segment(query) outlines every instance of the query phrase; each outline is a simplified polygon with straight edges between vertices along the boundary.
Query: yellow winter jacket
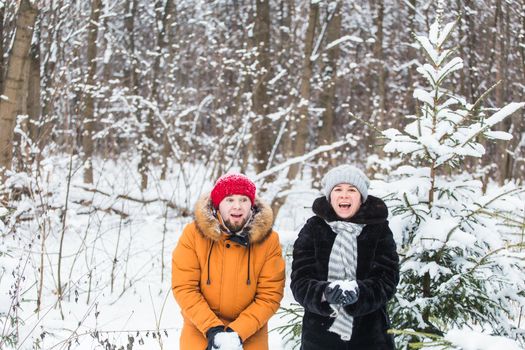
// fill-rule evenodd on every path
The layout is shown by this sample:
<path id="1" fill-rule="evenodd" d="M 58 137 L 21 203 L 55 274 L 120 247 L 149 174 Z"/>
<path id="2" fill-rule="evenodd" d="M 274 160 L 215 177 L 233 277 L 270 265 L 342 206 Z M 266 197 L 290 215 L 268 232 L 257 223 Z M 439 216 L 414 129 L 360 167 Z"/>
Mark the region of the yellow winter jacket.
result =
<path id="1" fill-rule="evenodd" d="M 273 214 L 270 207 L 256 198 L 253 217 L 247 229 L 249 245 L 245 246 L 227 239 L 229 235 L 223 232 L 208 195 L 198 199 L 195 210 L 195 220 L 185 227 L 172 256 L 172 290 L 181 309 L 184 321 L 180 342 L 180 350 L 205 350 L 207 343 L 205 335 L 209 328 L 222 325 L 230 327 L 240 335 L 245 350 L 263 350 L 268 348 L 267 322 L 278 309 L 283 295 L 285 276 L 285 266 L 277 232 L 272 230 Z"/>

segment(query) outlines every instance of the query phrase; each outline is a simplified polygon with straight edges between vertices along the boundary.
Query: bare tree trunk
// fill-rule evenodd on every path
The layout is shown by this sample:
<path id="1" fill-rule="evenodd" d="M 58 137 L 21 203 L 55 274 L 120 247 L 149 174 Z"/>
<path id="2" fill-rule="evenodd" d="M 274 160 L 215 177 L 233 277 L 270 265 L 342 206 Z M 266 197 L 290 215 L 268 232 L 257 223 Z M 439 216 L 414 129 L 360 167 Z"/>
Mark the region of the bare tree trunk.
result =
<path id="1" fill-rule="evenodd" d="M 280 2 L 279 16 L 280 32 L 280 42 L 281 46 L 287 45 L 289 48 L 290 44 L 292 26 L 292 18 L 295 8 L 294 1 L 290 0 L 284 0 Z"/>
<path id="2" fill-rule="evenodd" d="M 136 58 L 135 35 L 135 20 L 137 12 L 137 0 L 128 0 L 126 3 L 126 9 L 127 13 L 125 14 L 124 23 L 127 32 L 126 38 L 129 40 L 128 45 L 128 49 L 131 55 L 130 60 L 129 69 L 126 71 L 125 76 L 127 79 L 128 86 L 135 96 L 138 92 L 138 81 L 136 67 Z"/>
<path id="3" fill-rule="evenodd" d="M 515 156 L 514 171 L 511 177 L 521 180 L 521 184 L 525 179 L 525 175 L 523 171 L 525 167 L 525 143 L 523 142 L 525 137 L 525 121 L 522 115 L 517 113 L 512 117 L 517 119 L 516 124 L 522 136 L 519 136 L 519 133 L 514 133 L 514 135 L 518 134 L 517 139 L 518 145 L 515 150 L 516 158 Z M 521 10 L 520 15 L 521 25 L 518 44 L 521 60 L 521 84 L 525 86 L 525 0 L 521 0 Z M 522 88 L 522 92 L 519 100 L 524 101 L 525 99 L 525 92 Z"/>
<path id="4" fill-rule="evenodd" d="M 158 29 L 157 38 L 157 50 L 154 63 L 152 70 L 153 74 L 151 86 L 151 97 L 152 101 L 160 101 L 159 94 L 159 78 L 161 65 L 160 65 L 164 49 L 166 46 L 166 37 L 169 14 L 174 8 L 172 0 L 167 0 L 164 7 L 162 7 L 163 1 L 158 1 L 155 7 L 156 19 L 156 23 L 161 23 L 161 28 Z M 141 160 L 139 164 L 139 172 L 141 176 L 141 189 L 144 190 L 148 188 L 148 177 L 149 165 L 151 161 L 152 150 L 151 143 L 155 136 L 154 133 L 155 113 L 159 112 L 150 109 L 147 114 L 146 121 L 146 126 L 140 142 L 141 152 Z"/>
<path id="5" fill-rule="evenodd" d="M 377 75 L 377 90 L 374 97 L 376 99 L 372 113 L 372 121 L 375 126 L 381 129 L 384 128 L 386 110 L 386 72 L 384 58 L 383 43 L 384 31 L 383 33 L 384 10 L 384 0 L 379 0 L 377 4 L 377 14 L 375 20 L 376 34 L 375 32 L 374 55 L 374 61 L 373 68 Z M 375 131 L 371 130 L 369 149 L 372 152 L 378 154 L 381 158 L 383 155 L 383 147 L 377 144 L 377 136 Z"/>
<path id="6" fill-rule="evenodd" d="M 297 117 L 294 124 L 295 138 L 293 146 L 293 156 L 301 155 L 305 153 L 308 136 L 309 112 L 309 104 L 311 92 L 311 82 L 313 67 L 312 57 L 315 35 L 319 14 L 319 4 L 311 2 L 310 6 L 309 15 L 305 38 L 303 62 L 300 89 L 299 88 L 300 99 L 298 108 Z M 289 180 L 295 179 L 300 169 L 300 164 L 294 164 L 289 168 L 288 175 Z"/>
<path id="7" fill-rule="evenodd" d="M 416 113 L 415 109 L 416 107 L 414 102 L 413 93 L 413 87 L 415 79 L 413 69 L 407 68 L 407 86 L 406 93 L 404 99 L 404 105 L 405 109 L 404 113 L 407 115 Z M 416 10 L 417 0 L 409 0 L 408 11 L 408 25 L 409 29 L 408 38 L 412 38 L 412 36 L 416 31 Z M 407 59 L 409 62 L 416 57 L 415 49 L 411 47 L 407 47 Z M 410 39 L 406 41 L 413 41 Z"/>
<path id="8" fill-rule="evenodd" d="M 521 28 L 519 38 L 519 49 L 521 56 L 521 62 L 522 78 L 522 82 L 525 81 L 525 0 L 522 0 L 521 7 L 520 18 L 521 16 Z"/>
<path id="9" fill-rule="evenodd" d="M 4 5 L 0 5 L 0 92 L 3 91 L 4 68 L 4 52 L 3 48 L 4 36 L 4 27 L 3 22 L 4 24 L 5 8 L 5 3 Z"/>
<path id="10" fill-rule="evenodd" d="M 506 88 L 508 85 L 507 80 L 508 74 L 508 58 L 509 52 L 507 44 L 511 41 L 510 35 L 509 10 L 504 4 L 498 1 L 500 8 L 499 12 L 500 16 L 499 26 L 497 28 L 498 37 L 497 38 L 498 47 L 497 54 L 497 81 L 502 81 L 496 88 L 496 96 L 497 106 L 503 106 L 507 100 L 507 93 Z M 514 149 L 516 145 L 520 140 L 515 139 L 508 141 L 499 141 L 496 150 L 495 154 L 501 157 L 498 161 L 499 177 L 499 183 L 502 184 L 511 177 L 513 171 L 514 157 L 509 151 Z M 524 117 L 518 113 L 514 113 L 518 116 L 509 117 L 503 120 L 500 126 L 503 131 L 512 133 L 512 129 L 516 130 L 519 126 L 514 124 L 516 120 Z"/>
<path id="11" fill-rule="evenodd" d="M 334 140 L 333 132 L 334 112 L 337 78 L 337 61 L 339 57 L 339 44 L 329 49 L 326 53 L 326 62 L 324 66 L 322 75 L 324 84 L 320 96 L 320 104 L 323 109 L 322 120 L 322 125 L 318 134 L 318 145 L 322 145 L 331 144 Z M 327 44 L 333 43 L 340 38 L 341 32 L 341 2 L 338 1 L 333 13 L 329 13 L 327 32 L 326 39 Z M 333 165 L 334 161 L 329 154 L 320 157 L 320 159 L 325 158 L 326 162 Z"/>
<path id="12" fill-rule="evenodd" d="M 319 16 L 319 3 L 310 3 L 308 22 L 305 38 L 303 62 L 301 80 L 299 92 L 299 102 L 296 117 L 293 124 L 294 141 L 292 144 L 292 152 L 291 156 L 298 156 L 304 154 L 306 149 L 306 144 L 308 137 L 309 111 L 308 111 L 311 92 L 311 82 L 313 67 L 312 56 L 314 44 L 315 34 Z M 276 217 L 281 207 L 285 203 L 286 197 L 279 197 L 274 199 L 271 206 Z M 300 169 L 300 164 L 293 164 L 288 168 L 287 179 L 290 181 L 296 178 Z"/>
<path id="13" fill-rule="evenodd" d="M 16 119 L 17 106 L 22 94 L 22 83 L 23 71 L 29 52 L 34 28 L 38 11 L 36 7 L 28 0 L 21 0 L 17 16 L 16 31 L 12 49 L 8 59 L 6 80 L 1 94 L 3 96 L 0 100 L 0 183 L 3 183 L 6 169 L 11 169 L 12 164 L 13 146 L 13 136 Z"/>
<path id="14" fill-rule="evenodd" d="M 273 144 L 273 130 L 265 120 L 266 116 L 269 112 L 269 97 L 267 91 L 267 85 L 271 71 L 269 54 L 270 40 L 270 11 L 269 0 L 256 0 L 256 10 L 254 34 L 254 39 L 258 52 L 257 60 L 260 73 L 254 87 L 253 96 L 253 109 L 258 118 L 258 122 L 254 124 L 253 132 L 255 135 L 255 168 L 257 172 L 262 172 L 267 168 L 268 160 Z"/>
<path id="15" fill-rule="evenodd" d="M 478 98 L 480 85 L 477 72 L 478 64 L 475 53 L 476 49 L 479 45 L 479 34 L 476 28 L 476 8 L 467 0 L 458 0 L 457 5 L 458 9 L 467 9 L 457 16 L 461 19 L 458 27 L 457 25 L 459 37 L 466 37 L 465 45 L 458 45 L 457 49 L 460 57 L 464 57 L 465 67 L 459 72 L 460 76 L 459 81 L 459 88 L 461 95 L 466 96 L 469 101 L 474 101 Z M 464 167 L 470 171 L 474 171 L 479 167 L 480 161 L 471 157 L 467 157 L 464 161 Z"/>
<path id="16" fill-rule="evenodd" d="M 280 53 L 282 56 L 280 60 L 287 71 L 291 72 L 295 71 L 295 58 L 293 52 L 297 41 L 293 29 L 293 20 L 296 10 L 294 0 L 281 1 L 280 34 Z M 284 128 L 280 147 L 285 158 L 291 156 L 293 152 L 292 148 L 293 144 L 292 136 L 293 128 L 292 121 L 291 121 L 293 112 L 287 115 L 280 126 Z M 294 104 L 295 94 L 289 94 L 286 99 L 285 104 L 288 105 Z"/>
<path id="17" fill-rule="evenodd" d="M 15 122 L 15 128 L 17 125 L 21 132 L 13 134 L 13 159 L 17 161 L 12 161 L 12 167 L 17 171 L 26 171 L 27 162 L 23 159 L 27 156 L 28 150 L 21 133 L 28 134 L 29 123 L 27 115 L 27 95 L 28 89 L 30 58 L 30 53 L 24 61 L 24 66 L 22 71 L 21 84 L 21 89 L 17 103 L 17 109 L 15 115 L 17 116 Z"/>
<path id="18" fill-rule="evenodd" d="M 87 53 L 88 71 L 86 81 L 86 90 L 84 96 L 83 124 L 82 141 L 84 156 L 84 182 L 93 184 L 93 175 L 92 160 L 94 148 L 94 142 L 93 137 L 95 125 L 95 116 L 93 90 L 95 83 L 97 48 L 97 40 L 100 15 L 102 11 L 102 0 L 92 0 L 91 14 L 88 28 Z"/>
<path id="19" fill-rule="evenodd" d="M 170 0 L 166 3 L 165 20 L 165 28 L 166 44 L 168 48 L 168 53 L 169 57 L 173 57 L 175 55 L 174 48 L 176 45 L 174 38 L 177 36 L 176 31 L 173 34 L 173 28 L 176 23 L 178 14 L 177 13 L 177 8 L 175 2 Z M 162 161 L 161 180 L 165 180 L 167 175 L 168 169 L 168 160 L 170 157 L 172 150 L 171 145 L 169 142 L 168 131 L 164 128 L 162 139 L 163 146 L 162 147 Z"/>
<path id="20" fill-rule="evenodd" d="M 50 133 L 50 124 L 43 120 L 41 114 L 41 85 L 40 62 L 40 39 L 31 47 L 28 79 L 28 86 L 27 109 L 29 120 L 32 121 L 29 126 L 29 134 L 33 143 L 38 146 L 39 153 L 34 156 L 38 164 L 41 161 L 42 157 L 40 153 L 46 144 L 47 144 Z"/>
<path id="21" fill-rule="evenodd" d="M 55 107 L 55 95 L 61 90 L 55 86 L 56 82 L 53 81 L 53 77 L 56 71 L 57 59 L 63 49 L 61 40 L 57 39 L 64 21 L 60 19 L 59 10 L 63 5 L 63 0 L 55 2 L 51 8 L 50 12 L 45 15 L 48 17 L 47 27 L 52 29 L 46 37 L 44 42 L 40 35 L 38 41 L 38 47 L 42 46 L 44 52 L 50 52 L 55 44 L 56 46 L 57 55 L 47 55 L 43 56 L 42 65 L 43 65 L 42 74 L 40 78 L 42 87 L 41 92 L 43 95 L 41 99 L 42 103 L 41 122 L 39 123 L 38 136 L 34 135 L 33 139 L 39 139 L 39 149 L 42 150 L 45 146 L 47 141 L 51 136 L 51 132 L 54 126 L 59 123 L 51 118 Z M 59 142 L 67 143 L 66 139 L 68 134 L 59 137 Z M 39 24 L 39 32 L 42 33 L 44 22 L 42 19 Z M 77 106 L 76 110 L 81 110 Z"/>

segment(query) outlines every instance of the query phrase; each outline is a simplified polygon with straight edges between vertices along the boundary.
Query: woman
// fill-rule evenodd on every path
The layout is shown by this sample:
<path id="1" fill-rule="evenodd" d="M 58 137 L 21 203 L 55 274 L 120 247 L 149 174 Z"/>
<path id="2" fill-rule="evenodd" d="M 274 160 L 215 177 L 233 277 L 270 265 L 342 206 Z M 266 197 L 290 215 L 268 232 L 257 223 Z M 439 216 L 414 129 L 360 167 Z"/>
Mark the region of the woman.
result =
<path id="1" fill-rule="evenodd" d="M 324 176 L 322 183 L 324 196 L 316 199 L 312 207 L 315 215 L 306 222 L 294 244 L 291 278 L 291 289 L 295 298 L 306 310 L 303 318 L 301 350 L 328 349 L 387 350 L 395 348 L 392 336 L 387 333 L 390 324 L 385 305 L 394 295 L 399 278 L 399 261 L 394 240 L 387 221 L 388 211 L 384 202 L 380 199 L 368 194 L 369 181 L 366 175 L 354 166 L 342 165 L 331 170 Z"/>

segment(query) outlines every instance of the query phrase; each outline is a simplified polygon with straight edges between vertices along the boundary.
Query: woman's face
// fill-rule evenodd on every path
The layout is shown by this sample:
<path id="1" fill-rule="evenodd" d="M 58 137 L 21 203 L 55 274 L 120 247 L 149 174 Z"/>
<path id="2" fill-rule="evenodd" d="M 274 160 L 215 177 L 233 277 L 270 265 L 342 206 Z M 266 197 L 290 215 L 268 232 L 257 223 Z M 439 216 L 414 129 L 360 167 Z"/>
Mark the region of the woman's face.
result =
<path id="1" fill-rule="evenodd" d="M 359 209 L 361 205 L 361 195 L 357 188 L 349 184 L 343 183 L 335 186 L 332 190 L 330 194 L 330 203 L 336 213 L 340 218 L 344 219 L 348 219 L 354 216 Z"/>

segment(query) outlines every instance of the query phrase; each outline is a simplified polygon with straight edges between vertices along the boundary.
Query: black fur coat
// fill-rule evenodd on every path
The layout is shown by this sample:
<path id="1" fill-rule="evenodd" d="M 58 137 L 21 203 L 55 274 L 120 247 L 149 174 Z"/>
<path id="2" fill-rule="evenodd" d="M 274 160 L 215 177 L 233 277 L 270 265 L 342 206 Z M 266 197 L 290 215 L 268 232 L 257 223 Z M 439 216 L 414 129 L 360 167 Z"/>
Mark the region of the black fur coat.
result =
<path id="1" fill-rule="evenodd" d="M 391 325 L 386 310 L 386 302 L 394 296 L 399 279 L 399 261 L 394 240 L 387 221 L 388 211 L 384 202 L 377 197 L 369 196 L 359 210 L 349 221 L 365 225 L 357 241 L 358 256 L 356 277 L 359 288 L 359 297 L 356 303 L 346 307 L 345 311 L 354 317 L 353 332 L 351 340 L 347 342 L 341 340 L 338 334 L 327 331 L 335 319 L 329 316 L 333 311 L 327 302 L 321 302 L 323 293 L 327 285 L 328 265 L 331 251 L 336 235 L 326 221 L 341 220 L 337 215 L 325 197 L 317 198 L 313 204 L 313 210 L 316 215 L 309 219 L 300 232 L 294 244 L 291 278 L 291 289 L 295 298 L 305 309 L 303 320 L 301 349 L 306 350 L 322 349 L 331 350 L 343 349 L 348 350 L 389 350 L 394 349 L 393 337 L 386 332 Z"/>

